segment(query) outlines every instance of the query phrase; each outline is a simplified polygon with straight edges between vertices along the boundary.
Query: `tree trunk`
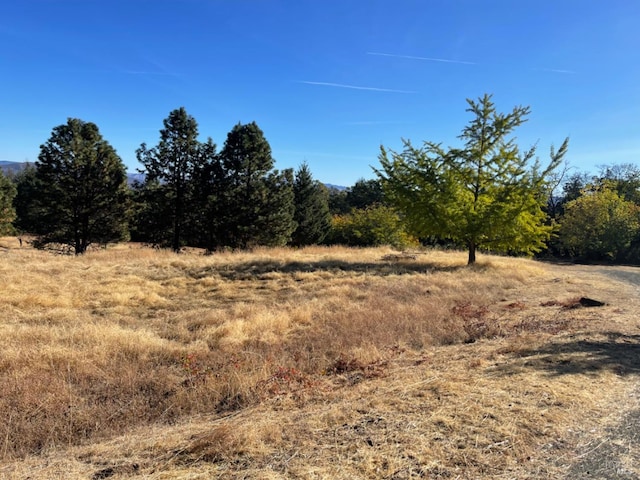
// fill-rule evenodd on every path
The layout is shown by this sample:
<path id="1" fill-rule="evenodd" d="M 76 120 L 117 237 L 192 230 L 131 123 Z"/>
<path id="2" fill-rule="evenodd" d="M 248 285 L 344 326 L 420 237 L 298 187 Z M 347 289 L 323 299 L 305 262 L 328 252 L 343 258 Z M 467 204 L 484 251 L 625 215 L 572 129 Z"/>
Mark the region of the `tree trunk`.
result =
<path id="1" fill-rule="evenodd" d="M 80 231 L 79 233 L 78 228 L 76 228 L 74 234 L 74 254 L 76 255 L 80 255 L 84 253 L 82 249 L 82 245 Z"/>
<path id="2" fill-rule="evenodd" d="M 182 234 L 181 230 L 183 219 L 183 198 L 182 191 L 181 187 L 177 187 L 176 196 L 174 223 L 172 245 L 173 251 L 176 253 L 180 253 L 181 235 Z"/>
<path id="3" fill-rule="evenodd" d="M 469 242 L 468 243 L 468 265 L 473 265 L 476 261 L 476 246 L 475 242 L 471 241 Z"/>
<path id="4" fill-rule="evenodd" d="M 174 228 L 172 244 L 172 248 L 175 253 L 180 253 L 180 246 L 181 226 L 180 224 L 177 220 L 174 224 Z"/>

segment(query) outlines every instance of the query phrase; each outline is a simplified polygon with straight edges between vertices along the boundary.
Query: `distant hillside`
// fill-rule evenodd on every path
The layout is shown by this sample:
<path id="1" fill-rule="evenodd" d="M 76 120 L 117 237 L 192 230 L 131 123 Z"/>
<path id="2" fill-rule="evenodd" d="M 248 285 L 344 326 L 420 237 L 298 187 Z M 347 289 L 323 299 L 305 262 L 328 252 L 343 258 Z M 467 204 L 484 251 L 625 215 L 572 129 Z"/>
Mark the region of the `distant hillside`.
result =
<path id="1" fill-rule="evenodd" d="M 144 183 L 146 175 L 143 173 L 127 173 L 127 178 L 128 182 L 130 185 L 136 182 L 140 183 Z"/>
<path id="2" fill-rule="evenodd" d="M 23 170 L 31 162 L 18 162 L 4 161 L 0 161 L 0 168 L 4 174 L 15 174 Z"/>
<path id="3" fill-rule="evenodd" d="M 31 164 L 33 165 L 33 162 L 22 162 L 0 161 L 0 170 L 6 175 L 10 175 L 18 173 Z M 127 179 L 129 184 L 132 184 L 136 181 L 143 182 L 145 177 L 144 174 L 136 173 L 127 173 Z"/>
<path id="4" fill-rule="evenodd" d="M 9 175 L 18 173 L 24 169 L 28 165 L 34 162 L 16 162 L 0 160 L 0 170 L 2 170 L 4 174 Z M 130 173 L 130 171 L 127 175 L 127 180 L 130 185 L 136 182 L 144 182 L 145 178 L 145 174 L 141 173 Z M 324 183 L 325 186 L 330 189 L 335 189 L 341 191 L 346 190 L 347 187 L 338 185 L 328 184 Z"/>

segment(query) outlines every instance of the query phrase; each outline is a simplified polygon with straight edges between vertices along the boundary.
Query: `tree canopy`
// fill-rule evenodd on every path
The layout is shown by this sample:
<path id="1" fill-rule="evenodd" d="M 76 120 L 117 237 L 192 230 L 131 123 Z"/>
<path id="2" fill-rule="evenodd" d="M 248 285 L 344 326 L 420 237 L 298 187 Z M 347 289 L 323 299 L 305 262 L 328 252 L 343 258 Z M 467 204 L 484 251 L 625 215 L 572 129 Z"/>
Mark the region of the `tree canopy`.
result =
<path id="1" fill-rule="evenodd" d="M 211 141 L 206 145 L 214 148 L 205 148 L 198 140 L 198 127 L 195 118 L 189 115 L 183 106 L 170 112 L 168 116 L 163 122 L 164 128 L 160 130 L 160 139 L 156 147 L 148 149 L 144 142 L 136 152 L 139 162 L 144 166 L 145 182 L 150 189 L 146 193 L 147 199 L 160 205 L 168 215 L 164 222 L 156 222 L 143 216 L 145 222 L 153 231 L 154 227 L 160 231 L 147 232 L 149 236 L 160 239 L 169 233 L 172 250 L 178 252 L 184 242 L 184 235 L 193 214 L 193 178 L 197 171 L 203 168 L 203 164 L 212 159 L 206 154 L 215 155 L 215 147 Z M 166 223 L 170 223 L 170 228 L 166 228 Z"/>
<path id="2" fill-rule="evenodd" d="M 307 163 L 303 163 L 296 172 L 293 186 L 295 207 L 294 220 L 296 224 L 296 228 L 292 235 L 291 243 L 295 246 L 299 246 L 315 244 L 322 242 L 329 232 L 331 225 L 331 216 L 329 210 L 327 188 L 314 179 Z"/>
<path id="3" fill-rule="evenodd" d="M 606 184 L 586 187 L 581 195 L 565 205 L 564 213 L 560 219 L 559 238 L 561 244 L 569 255 L 584 260 L 623 260 L 629 249 L 640 232 L 640 207 L 632 201 L 626 200 L 616 191 L 616 184 Z"/>
<path id="4" fill-rule="evenodd" d="M 561 162 L 568 148 L 568 138 L 557 151 L 551 148 L 551 160 L 544 169 L 535 157 L 535 147 L 522 151 L 509 136 L 516 128 L 524 123 L 530 111 L 529 107 L 517 106 L 508 114 L 498 113 L 489 95 L 485 95 L 476 101 L 468 100 L 468 111 L 474 116 L 458 137 L 464 143 L 461 148 L 443 148 L 441 144 L 427 141 L 419 148 L 404 140 L 404 151 L 398 152 L 381 147 L 380 160 L 381 168 L 375 170 L 383 186 L 386 200 L 401 212 L 413 232 L 420 237 L 434 236 L 459 242 L 468 248 L 468 264 L 476 262 L 476 248 L 486 248 L 496 251 L 531 253 L 542 250 L 553 229 L 544 223 L 546 215 L 543 209 L 547 199 L 547 178 Z"/>
<path id="5" fill-rule="evenodd" d="M 220 155 L 220 175 L 216 187 L 215 200 L 218 214 L 216 236 L 220 245 L 236 248 L 245 248 L 256 245 L 284 245 L 289 241 L 295 228 L 293 194 L 293 173 L 290 169 L 280 172 L 274 169 L 274 160 L 271 153 L 271 148 L 262 131 L 254 121 L 248 124 L 236 124 L 228 134 Z"/>
<path id="6" fill-rule="evenodd" d="M 128 193 L 125 167 L 115 150 L 104 140 L 95 124 L 70 117 L 67 123 L 54 128 L 48 141 L 42 145 L 36 166 L 33 216 L 35 233 L 40 234 L 39 243 L 57 242 L 71 245 L 76 254 L 82 254 L 92 242 L 105 243 L 121 240 L 127 237 Z"/>
<path id="7" fill-rule="evenodd" d="M 163 123 L 158 144 L 150 149 L 143 142 L 136 152 L 144 182 L 127 187 L 124 166 L 113 148 L 103 139 L 96 125 L 75 118 L 53 129 L 50 139 L 42 145 L 38 161 L 8 180 L 0 174 L 0 233 L 29 232 L 38 236 L 36 244 L 65 243 L 81 254 L 92 242 L 104 243 L 129 238 L 180 251 L 182 246 L 203 247 L 209 252 L 222 248 L 248 248 L 261 245 L 305 245 L 323 242 L 356 245 L 390 244 L 403 248 L 418 241 L 467 247 L 469 264 L 476 261 L 476 250 L 532 254 L 544 249 L 557 256 L 636 261 L 640 256 L 640 227 L 636 228 L 636 211 L 640 206 L 640 169 L 632 164 L 603 166 L 598 174 L 577 173 L 568 177 L 568 167 L 558 168 L 568 150 L 568 139 L 550 153 L 550 161 L 543 165 L 536 157 L 536 147 L 520 150 L 513 135 L 529 116 L 530 108 L 518 106 L 506 113 L 498 112 L 489 94 L 467 102 L 471 119 L 459 134 L 460 146 L 450 147 L 428 140 L 417 146 L 404 139 L 401 152 L 381 146 L 376 179 L 361 179 L 348 189 L 328 188 L 314 179 L 306 162 L 297 170 L 277 171 L 269 143 L 255 122 L 234 125 L 219 153 L 213 141 L 199 142 L 197 121 L 182 107 L 171 111 Z"/>
<path id="8" fill-rule="evenodd" d="M 0 171 L 0 235 L 8 233 L 12 230 L 12 223 L 15 218 L 15 210 L 13 205 L 13 201 L 16 194 L 16 189 L 14 183 L 10 180 Z"/>
<path id="9" fill-rule="evenodd" d="M 382 184 L 378 179 L 371 179 L 367 180 L 363 179 L 359 179 L 354 185 L 346 190 L 346 201 L 349 207 L 353 209 L 363 209 L 384 203 Z"/>
<path id="10" fill-rule="evenodd" d="M 15 174 L 13 179 L 16 189 L 16 195 L 13 202 L 15 209 L 16 217 L 14 221 L 14 227 L 20 233 L 32 233 L 37 230 L 36 226 L 37 220 L 34 210 L 37 188 L 36 169 L 33 164 L 27 164 L 24 169 Z"/>

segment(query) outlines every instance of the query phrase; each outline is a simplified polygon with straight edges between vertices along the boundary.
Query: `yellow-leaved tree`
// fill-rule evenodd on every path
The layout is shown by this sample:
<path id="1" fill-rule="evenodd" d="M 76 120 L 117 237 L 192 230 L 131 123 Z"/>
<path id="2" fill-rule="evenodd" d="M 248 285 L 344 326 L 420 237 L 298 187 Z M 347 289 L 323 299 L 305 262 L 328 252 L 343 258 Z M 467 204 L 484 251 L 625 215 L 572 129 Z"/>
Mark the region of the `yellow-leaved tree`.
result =
<path id="1" fill-rule="evenodd" d="M 550 163 L 543 167 L 535 157 L 535 146 L 522 152 L 510 136 L 514 129 L 524 123 L 530 111 L 529 107 L 517 106 L 508 114 L 497 112 L 490 95 L 486 94 L 477 101 L 468 100 L 468 110 L 474 117 L 458 137 L 464 144 L 459 148 L 443 148 L 441 144 L 427 141 L 419 148 L 404 140 L 404 149 L 400 153 L 381 147 L 380 161 L 381 169 L 374 169 L 383 186 L 386 201 L 401 212 L 412 233 L 420 237 L 435 237 L 460 243 L 468 248 L 468 264 L 475 264 L 477 248 L 485 248 L 493 251 L 531 254 L 543 249 L 553 227 L 547 223 L 544 209 L 549 195 L 550 174 L 560 165 L 568 147 L 568 137 L 556 152 L 552 146 Z"/>

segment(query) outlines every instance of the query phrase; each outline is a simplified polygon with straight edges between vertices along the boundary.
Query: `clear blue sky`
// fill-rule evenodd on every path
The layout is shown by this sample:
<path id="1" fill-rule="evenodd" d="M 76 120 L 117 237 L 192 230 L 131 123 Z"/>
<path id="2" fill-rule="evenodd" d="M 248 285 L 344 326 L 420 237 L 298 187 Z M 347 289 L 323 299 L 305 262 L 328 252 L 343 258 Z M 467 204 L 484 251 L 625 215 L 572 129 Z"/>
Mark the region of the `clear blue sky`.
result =
<path id="1" fill-rule="evenodd" d="M 238 122 L 256 121 L 270 142 L 277 168 L 297 167 L 306 160 L 316 180 L 348 186 L 360 178 L 372 178 L 380 144 L 399 150 L 402 136 L 418 143 L 426 139 L 456 146 L 456 137 L 469 119 L 465 99 L 492 93 L 499 110 L 506 111 L 519 104 L 533 108 L 529 121 L 516 134 L 522 148 L 538 142 L 541 161 L 547 159 L 549 146 L 571 138 L 568 160 L 581 171 L 594 171 L 597 165 L 640 161 L 640 2 L 633 0 L 586 1 L 580 0 L 154 0 L 7 0 L 0 3 L 0 160 L 36 161 L 40 145 L 48 139 L 53 128 L 72 116 L 96 123 L 104 137 L 118 152 L 131 172 L 139 167 L 134 152 L 142 142 L 155 146 L 162 123 L 170 111 L 183 105 L 198 122 L 202 139 L 210 137 L 221 147 L 229 130 Z"/>

